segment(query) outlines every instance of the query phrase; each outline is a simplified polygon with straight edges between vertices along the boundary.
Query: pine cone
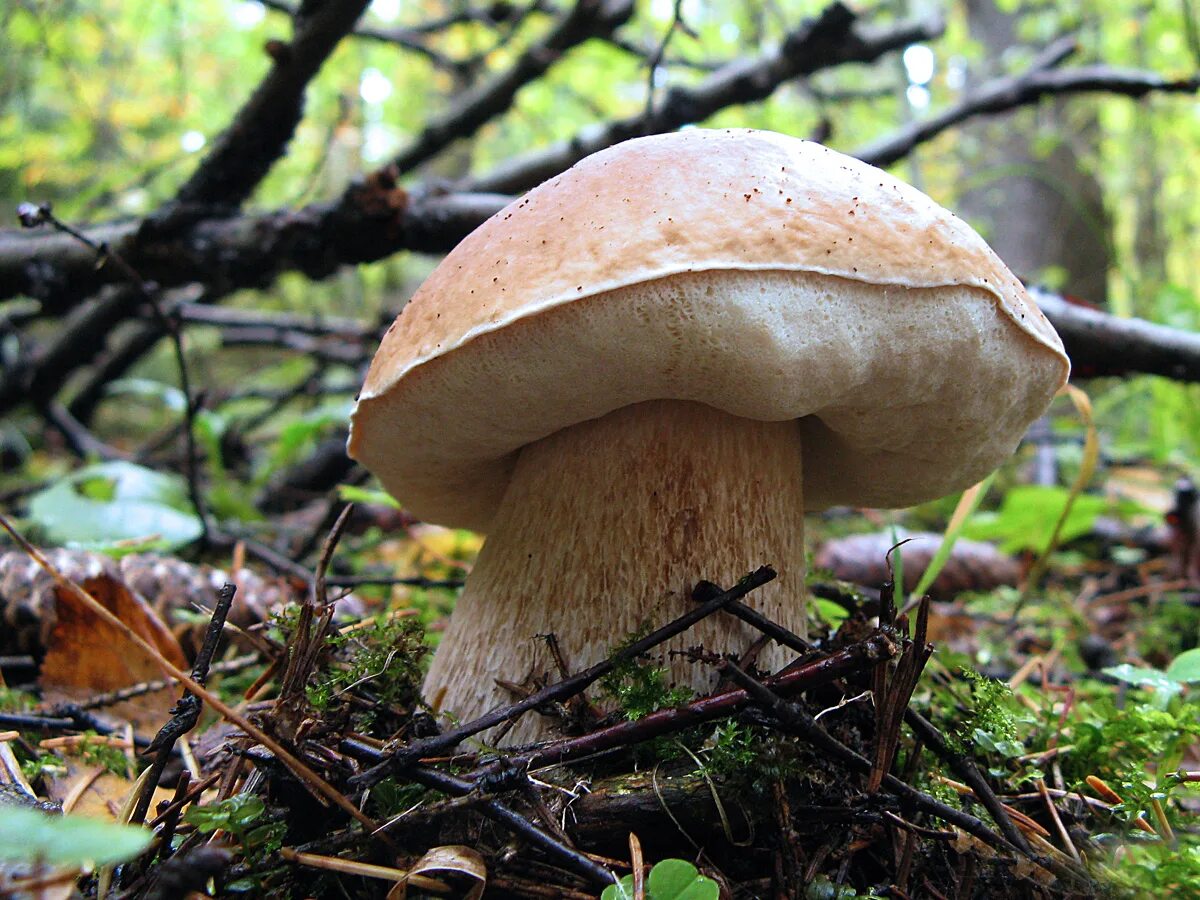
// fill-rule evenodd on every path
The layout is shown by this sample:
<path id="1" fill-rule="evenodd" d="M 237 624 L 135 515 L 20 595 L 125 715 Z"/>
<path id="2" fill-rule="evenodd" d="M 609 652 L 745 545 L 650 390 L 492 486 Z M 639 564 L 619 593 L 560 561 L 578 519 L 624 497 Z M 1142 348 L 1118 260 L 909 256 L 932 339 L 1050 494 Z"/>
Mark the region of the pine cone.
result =
<path id="1" fill-rule="evenodd" d="M 959 538 L 949 558 L 928 591 L 935 600 L 950 599 L 962 591 L 986 591 L 1002 585 L 1016 585 L 1022 572 L 1019 564 L 989 544 Z M 815 567 L 832 571 L 838 579 L 877 588 L 890 579 L 885 557 L 895 542 L 888 532 L 855 535 L 826 542 L 814 558 Z M 906 593 L 913 589 L 941 544 L 942 535 L 930 533 L 901 534 L 899 539 L 912 538 L 896 552 L 902 553 Z"/>
<path id="2" fill-rule="evenodd" d="M 78 583 L 103 574 L 123 584 L 147 602 L 188 648 L 192 644 L 184 633 L 192 626 L 179 624 L 178 611 L 213 607 L 218 589 L 231 578 L 225 571 L 204 565 L 194 565 L 172 557 L 139 553 L 116 560 L 88 551 L 60 548 L 46 551 L 47 558 L 62 573 Z M 54 579 L 24 553 L 15 551 L 0 555 L 0 609 L 5 627 L 0 632 L 0 654 L 41 656 L 55 622 Z M 243 567 L 235 582 L 239 587 L 228 621 L 243 628 L 265 621 L 272 610 L 303 596 L 305 587 L 282 578 L 267 578 Z M 342 602 L 338 607 L 344 612 L 351 611 Z"/>

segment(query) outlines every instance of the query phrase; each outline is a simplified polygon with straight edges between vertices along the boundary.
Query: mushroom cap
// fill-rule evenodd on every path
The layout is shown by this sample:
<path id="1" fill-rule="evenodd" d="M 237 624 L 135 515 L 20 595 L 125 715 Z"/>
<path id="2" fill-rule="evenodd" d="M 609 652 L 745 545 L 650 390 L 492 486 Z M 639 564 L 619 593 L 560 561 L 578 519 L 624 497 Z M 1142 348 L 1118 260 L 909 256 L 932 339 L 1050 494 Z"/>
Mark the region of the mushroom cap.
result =
<path id="1" fill-rule="evenodd" d="M 841 503 L 902 507 L 973 484 L 1011 454 L 1029 422 L 1042 412 L 1068 375 L 1070 365 L 1057 335 L 1018 280 L 970 227 L 920 192 L 872 166 L 814 143 L 760 130 L 691 130 L 627 141 L 595 154 L 510 204 L 461 241 L 418 289 L 382 340 L 353 413 L 349 449 L 413 514 L 427 521 L 488 531 L 520 448 L 561 429 L 647 399 L 700 401 L 738 416 L 769 421 L 796 419 L 805 433 L 804 488 L 810 509 Z"/>

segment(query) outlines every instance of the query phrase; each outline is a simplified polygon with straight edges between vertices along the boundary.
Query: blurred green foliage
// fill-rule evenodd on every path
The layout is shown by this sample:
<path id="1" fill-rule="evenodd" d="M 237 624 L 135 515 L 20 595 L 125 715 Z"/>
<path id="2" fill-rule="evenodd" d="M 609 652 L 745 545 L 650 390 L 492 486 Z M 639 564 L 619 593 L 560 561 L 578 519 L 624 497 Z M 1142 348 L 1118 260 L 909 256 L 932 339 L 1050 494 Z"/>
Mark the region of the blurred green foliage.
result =
<path id="1" fill-rule="evenodd" d="M 78 816 L 51 815 L 40 811 L 8 805 L 0 816 L 0 859 L 42 865 L 77 865 L 121 862 L 135 857 L 147 848 L 154 838 L 153 832 L 148 829 Z"/>

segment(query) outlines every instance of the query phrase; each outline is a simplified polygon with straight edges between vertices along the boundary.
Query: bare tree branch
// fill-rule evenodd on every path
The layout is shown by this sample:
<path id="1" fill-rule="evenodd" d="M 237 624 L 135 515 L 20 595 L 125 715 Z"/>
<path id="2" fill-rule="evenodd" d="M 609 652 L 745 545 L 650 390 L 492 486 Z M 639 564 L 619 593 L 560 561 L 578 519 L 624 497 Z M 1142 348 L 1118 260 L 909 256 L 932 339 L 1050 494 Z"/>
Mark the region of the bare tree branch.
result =
<path id="1" fill-rule="evenodd" d="M 508 70 L 463 95 L 456 105 L 431 121 L 413 143 L 397 156 L 394 163 L 401 173 L 410 171 L 457 140 L 473 135 L 483 124 L 510 109 L 520 88 L 540 77 L 570 49 L 594 37 L 608 35 L 629 19 L 633 9 L 632 0 L 577 0 L 574 6 L 564 14 L 544 38 L 525 49 Z"/>
<path id="2" fill-rule="evenodd" d="M 439 17 L 433 17 L 407 27 L 407 31 L 416 34 L 431 34 L 444 31 L 454 25 L 475 22 L 490 25 L 508 23 L 533 11 L 556 12 L 550 3 L 540 0 L 536 0 L 528 6 L 516 9 L 508 0 L 497 0 L 483 7 L 463 6 Z"/>
<path id="3" fill-rule="evenodd" d="M 727 59 L 717 60 L 693 60 L 682 57 L 670 56 L 664 54 L 659 63 L 666 66 L 684 68 L 707 73 L 715 71 L 729 64 Z M 646 60 L 655 55 L 657 48 L 640 44 L 634 40 L 621 36 L 613 36 L 604 39 L 612 46 L 640 60 Z"/>
<path id="4" fill-rule="evenodd" d="M 686 124 L 701 122 L 723 108 L 765 100 L 783 83 L 830 67 L 851 62 L 871 62 L 886 53 L 912 43 L 932 39 L 940 34 L 943 26 L 938 22 L 904 23 L 881 30 L 861 26 L 855 13 L 838 1 L 788 35 L 780 47 L 753 59 L 732 61 L 694 86 L 674 86 L 653 109 L 637 116 L 596 126 L 567 141 L 507 162 L 486 175 L 470 179 L 460 186 L 465 190 L 517 194 L 557 174 L 589 154 L 634 136 L 672 131 Z"/>
<path id="5" fill-rule="evenodd" d="M 373 182 L 351 190 L 341 203 L 310 206 L 295 212 L 206 219 L 144 241 L 137 224 L 107 227 L 101 230 L 132 265 L 163 288 L 204 282 L 210 302 L 239 288 L 267 286 L 283 271 L 298 270 L 315 279 L 330 275 L 343 265 L 379 259 L 403 249 L 443 253 L 508 201 L 492 195 L 454 195 L 431 197 L 411 205 L 406 194 L 393 186 Z M 134 292 L 118 289 L 79 309 L 50 344 L 0 373 L 0 413 L 29 399 L 53 397 L 75 370 L 97 357 L 114 327 L 138 314 L 139 300 Z M 119 278 L 119 273 L 94 269 L 94 255 L 68 242 L 48 241 L 38 246 L 40 262 L 50 261 L 69 277 L 88 277 Z M 151 346 L 162 332 L 154 322 L 144 321 L 124 341 L 137 352 L 114 351 L 128 365 Z M 0 259 L 4 254 L 4 241 L 0 238 Z"/>
<path id="6" fill-rule="evenodd" d="M 175 314 L 183 323 L 211 326 L 224 329 L 251 329 L 255 328 L 272 329 L 282 332 L 292 332 L 326 339 L 341 338 L 363 341 L 378 337 L 381 329 L 368 327 L 360 320 L 314 313 L 307 315 L 241 309 L 221 308 L 194 302 L 183 302 L 176 307 Z"/>
<path id="7" fill-rule="evenodd" d="M 425 57 L 435 67 L 448 70 L 457 70 L 464 67 L 466 63 L 448 57 L 429 46 L 426 32 L 408 28 L 378 28 L 359 24 L 350 32 L 355 36 L 396 46 Z M 258 0 L 265 7 L 294 17 L 297 13 L 297 8 L 292 4 L 277 0 Z"/>
<path id="8" fill-rule="evenodd" d="M 854 155 L 876 166 L 887 166 L 908 155 L 917 146 L 930 140 L 951 127 L 971 118 L 986 114 L 995 114 L 1035 103 L 1046 96 L 1093 92 L 1101 92 L 1140 98 L 1152 92 L 1169 93 L 1193 93 L 1200 89 L 1200 76 L 1177 80 L 1167 79 L 1150 72 L 1093 65 L 1054 71 L 1032 69 L 1015 76 L 997 78 L 981 85 L 957 104 L 930 118 L 913 122 L 887 137 L 857 150 Z"/>
<path id="9" fill-rule="evenodd" d="M 1073 377 L 1093 377 L 1106 375 L 1155 374 L 1182 381 L 1200 382 L 1200 334 L 1173 328 L 1136 318 L 1119 318 L 1070 301 L 1058 295 L 1035 288 L 1030 292 L 1058 332 L 1072 361 Z"/>
<path id="10" fill-rule="evenodd" d="M 180 204 L 213 204 L 238 206 L 247 198 L 284 151 L 302 117 L 305 90 L 335 46 L 352 29 L 370 0 L 305 0 L 296 12 L 294 36 L 291 43 L 273 42 L 267 46 L 275 64 L 230 125 L 214 142 L 212 150 L 176 195 Z"/>

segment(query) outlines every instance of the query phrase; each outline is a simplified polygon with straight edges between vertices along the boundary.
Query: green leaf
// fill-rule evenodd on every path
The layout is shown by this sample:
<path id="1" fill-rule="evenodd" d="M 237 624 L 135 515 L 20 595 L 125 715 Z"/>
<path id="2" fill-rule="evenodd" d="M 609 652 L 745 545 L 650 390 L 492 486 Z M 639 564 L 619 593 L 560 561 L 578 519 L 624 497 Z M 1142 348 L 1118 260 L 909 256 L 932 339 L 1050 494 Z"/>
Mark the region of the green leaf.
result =
<path id="1" fill-rule="evenodd" d="M 231 826 L 236 830 L 241 830 L 254 823 L 265 811 L 265 805 L 259 797 L 252 795 L 245 795 L 245 801 L 237 806 L 230 810 L 229 821 Z"/>
<path id="2" fill-rule="evenodd" d="M 687 861 L 676 859 L 668 859 L 655 864 L 647 880 L 647 895 L 654 900 L 716 900 L 719 896 L 719 888 L 715 881 L 700 875 L 696 867 Z"/>
<path id="3" fill-rule="evenodd" d="M 338 498 L 346 502 L 384 506 L 396 509 L 401 509 L 400 503 L 383 490 L 371 489 L 342 483 L 338 488 Z"/>
<path id="4" fill-rule="evenodd" d="M 192 511 L 183 479 L 122 461 L 111 461 L 85 467 L 33 496 L 29 505 L 30 518 L 48 542 L 100 550 L 173 549 L 194 541 L 201 533 L 201 524 Z M 126 546 L 131 542 L 142 542 L 136 547 Z"/>
<path id="5" fill-rule="evenodd" d="M 1027 485 L 1012 488 L 1006 493 L 999 510 L 989 514 L 976 513 L 974 519 L 965 526 L 963 533 L 972 539 L 1000 541 L 1003 552 L 1012 553 L 1027 550 L 1042 551 L 1049 542 L 1057 520 L 1067 502 L 1070 492 L 1067 488 Z M 1106 512 L 1108 504 L 1104 498 L 1086 494 L 1077 496 L 1058 537 L 1060 545 L 1089 532 L 1096 518 Z"/>
<path id="6" fill-rule="evenodd" d="M 30 863 L 41 862 L 54 865 L 108 864 L 121 862 L 134 858 L 146 849 L 153 839 L 153 833 L 146 828 L 123 825 L 79 816 L 52 816 L 33 810 L 6 806 L 0 813 L 0 859 Z"/>
<path id="7" fill-rule="evenodd" d="M 1171 699 L 1182 691 L 1182 682 L 1159 669 L 1144 667 L 1136 667 L 1129 664 L 1122 664 L 1117 666 L 1103 669 L 1103 673 L 1125 682 L 1154 690 L 1154 706 L 1164 710 Z"/>
<path id="8" fill-rule="evenodd" d="M 341 400 L 331 400 L 323 403 L 316 408 L 289 422 L 281 429 L 268 469 L 273 472 L 299 457 L 303 452 L 334 427 L 343 427 L 348 423 L 352 406 L 352 402 Z"/>
<path id="9" fill-rule="evenodd" d="M 632 883 L 632 875 L 626 875 L 618 882 L 606 887 L 601 894 L 601 900 L 633 900 L 634 895 Z"/>
<path id="10" fill-rule="evenodd" d="M 815 606 L 818 613 L 823 620 L 835 629 L 850 615 L 846 608 L 839 604 L 822 598 L 814 598 L 810 596 L 809 603 Z"/>
<path id="11" fill-rule="evenodd" d="M 1178 655 L 1167 668 L 1166 675 L 1177 682 L 1186 683 L 1195 683 L 1200 682 L 1200 648 L 1194 648 Z"/>
<path id="12" fill-rule="evenodd" d="M 693 864 L 679 859 L 667 859 L 655 864 L 646 881 L 646 900 L 719 900 L 719 888 L 716 882 L 700 874 Z M 601 900 L 634 900 L 633 875 L 626 875 L 617 883 L 606 887 L 601 895 Z"/>

